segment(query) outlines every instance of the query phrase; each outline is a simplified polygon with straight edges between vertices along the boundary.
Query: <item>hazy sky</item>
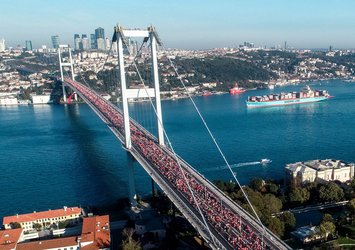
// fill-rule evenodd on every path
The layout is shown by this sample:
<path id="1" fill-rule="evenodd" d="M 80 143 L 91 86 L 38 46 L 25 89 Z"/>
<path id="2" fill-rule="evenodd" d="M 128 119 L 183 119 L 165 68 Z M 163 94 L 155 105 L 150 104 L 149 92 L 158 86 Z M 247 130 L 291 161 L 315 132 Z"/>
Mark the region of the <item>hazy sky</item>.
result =
<path id="1" fill-rule="evenodd" d="M 196 49 L 219 47 L 235 46 L 245 41 L 253 42 L 257 45 L 273 46 L 278 44 L 282 45 L 286 40 L 289 46 L 300 48 L 325 48 L 331 45 L 336 48 L 355 48 L 355 0 L 207 0 L 105 0 L 0 0 L 0 37 L 6 38 L 6 46 L 25 45 L 25 40 L 31 40 L 35 48 L 44 44 L 51 46 L 50 36 L 56 34 L 60 36 L 61 43 L 73 43 L 73 33 L 86 34 L 94 33 L 94 29 L 100 26 L 104 28 L 107 37 L 111 37 L 114 25 L 118 23 L 126 28 L 144 28 L 152 24 L 156 27 L 161 38 L 167 47 Z"/>

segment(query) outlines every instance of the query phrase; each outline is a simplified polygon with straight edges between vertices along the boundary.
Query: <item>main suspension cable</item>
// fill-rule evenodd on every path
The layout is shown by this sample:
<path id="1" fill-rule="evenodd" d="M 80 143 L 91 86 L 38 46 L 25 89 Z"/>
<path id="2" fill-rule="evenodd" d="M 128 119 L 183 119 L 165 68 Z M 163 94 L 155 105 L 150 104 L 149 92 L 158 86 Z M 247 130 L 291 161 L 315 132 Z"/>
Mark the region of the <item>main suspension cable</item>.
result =
<path id="1" fill-rule="evenodd" d="M 209 134 L 213 142 L 220 154 L 228 168 L 233 177 L 238 185 L 252 210 L 263 229 L 263 234 L 265 234 L 265 227 L 261 221 L 260 218 L 257 213 L 249 199 L 248 196 L 244 190 L 238 179 L 234 173 L 230 165 L 218 143 L 216 139 L 206 122 L 204 118 L 192 97 L 182 79 L 182 78 L 178 72 L 177 69 L 172 61 L 168 55 L 167 57 L 171 66 L 173 69 L 177 77 L 185 90 L 197 113 Z M 163 44 L 162 46 L 165 52 L 166 51 L 167 51 Z"/>

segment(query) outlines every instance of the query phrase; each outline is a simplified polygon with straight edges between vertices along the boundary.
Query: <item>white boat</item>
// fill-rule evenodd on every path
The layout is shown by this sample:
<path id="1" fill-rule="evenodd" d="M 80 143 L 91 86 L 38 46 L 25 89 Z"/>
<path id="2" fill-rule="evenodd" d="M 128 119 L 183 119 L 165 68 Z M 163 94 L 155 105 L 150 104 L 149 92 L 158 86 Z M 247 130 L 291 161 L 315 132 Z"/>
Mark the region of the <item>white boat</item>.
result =
<path id="1" fill-rule="evenodd" d="M 267 164 L 272 162 L 272 160 L 265 158 L 263 159 L 261 159 L 260 162 L 262 164 Z"/>

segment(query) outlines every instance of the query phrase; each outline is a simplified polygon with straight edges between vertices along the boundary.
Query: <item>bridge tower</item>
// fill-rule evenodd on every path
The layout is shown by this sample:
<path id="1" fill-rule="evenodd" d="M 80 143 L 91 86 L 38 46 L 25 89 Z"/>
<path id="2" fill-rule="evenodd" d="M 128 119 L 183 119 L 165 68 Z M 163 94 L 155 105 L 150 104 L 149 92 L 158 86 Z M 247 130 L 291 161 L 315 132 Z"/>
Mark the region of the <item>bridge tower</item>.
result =
<path id="1" fill-rule="evenodd" d="M 160 145 L 164 146 L 164 136 L 162 119 L 162 115 L 160 95 L 159 77 L 158 73 L 157 54 L 157 45 L 161 44 L 160 40 L 156 32 L 154 27 L 149 27 L 143 30 L 133 29 L 125 29 L 119 26 L 116 26 L 114 32 L 114 41 L 117 41 L 118 60 L 120 72 L 121 91 L 122 95 L 123 111 L 124 119 L 125 141 L 125 146 L 128 151 L 131 147 L 131 138 L 130 131 L 129 118 L 128 99 L 134 97 L 134 98 L 147 97 L 155 97 L 155 106 L 157 122 L 157 128 L 158 133 L 157 137 Z M 127 45 L 126 40 L 131 38 L 144 38 L 144 42 L 150 40 L 151 56 L 152 64 L 152 68 L 154 83 L 154 89 L 146 89 L 145 93 L 139 90 L 127 89 L 126 81 L 125 68 L 124 58 L 123 51 L 123 45 Z"/>
<path id="2" fill-rule="evenodd" d="M 131 141 L 128 101 L 129 98 L 150 98 L 155 97 L 155 109 L 158 135 L 157 136 L 160 145 L 164 146 L 164 133 L 163 128 L 159 81 L 157 57 L 157 45 L 161 44 L 160 40 L 156 32 L 154 27 L 151 26 L 144 30 L 130 29 L 125 29 L 117 25 L 114 30 L 114 35 L 113 42 L 116 42 L 118 54 L 118 61 L 120 72 L 120 77 L 122 101 L 124 124 L 125 142 L 125 146 L 128 151 L 132 148 Z M 123 45 L 130 46 L 126 43 L 131 38 L 144 38 L 144 42 L 149 40 L 150 42 L 153 78 L 154 82 L 154 89 L 146 88 L 145 90 L 127 89 L 125 70 L 124 53 Z M 129 189 L 130 201 L 132 206 L 136 206 L 135 193 L 135 189 L 133 169 L 133 157 L 128 154 L 128 167 Z M 152 181 L 152 187 L 154 187 L 153 179 Z"/>
<path id="3" fill-rule="evenodd" d="M 71 74 L 71 78 L 74 82 L 75 79 L 72 56 L 71 49 L 69 45 L 59 45 L 58 50 L 58 54 L 60 70 L 62 84 L 63 100 L 65 104 L 67 102 L 67 98 L 65 90 L 65 86 L 63 70 L 64 67 L 70 67 Z M 63 61 L 62 51 L 63 52 L 68 52 L 69 54 L 69 62 L 67 62 Z M 77 97 L 76 93 L 74 93 L 74 97 L 77 102 Z"/>

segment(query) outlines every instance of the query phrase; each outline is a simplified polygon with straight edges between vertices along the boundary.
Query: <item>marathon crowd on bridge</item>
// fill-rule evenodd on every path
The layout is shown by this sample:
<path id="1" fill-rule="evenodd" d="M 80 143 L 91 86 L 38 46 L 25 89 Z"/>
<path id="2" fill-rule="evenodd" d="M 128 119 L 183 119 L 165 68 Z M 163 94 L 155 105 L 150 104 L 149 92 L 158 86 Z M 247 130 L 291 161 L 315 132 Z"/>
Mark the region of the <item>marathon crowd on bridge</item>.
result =
<path id="1" fill-rule="evenodd" d="M 263 247 L 261 234 L 251 227 L 249 223 L 218 198 L 217 194 L 195 177 L 194 170 L 188 167 L 179 164 L 172 152 L 167 148 L 160 146 L 156 139 L 143 130 L 137 123 L 131 121 L 130 124 L 132 146 L 159 172 L 161 176 L 169 181 L 191 205 L 196 209 L 196 213 L 199 214 L 198 209 L 200 209 L 210 225 L 216 231 L 220 234 L 220 236 L 227 240 L 232 247 L 236 249 L 267 249 L 265 242 Z M 65 82 L 77 90 L 79 95 L 83 96 L 91 102 L 112 124 L 123 136 L 124 134 L 124 123 L 122 114 L 115 106 L 87 87 L 77 82 L 66 78 Z"/>

